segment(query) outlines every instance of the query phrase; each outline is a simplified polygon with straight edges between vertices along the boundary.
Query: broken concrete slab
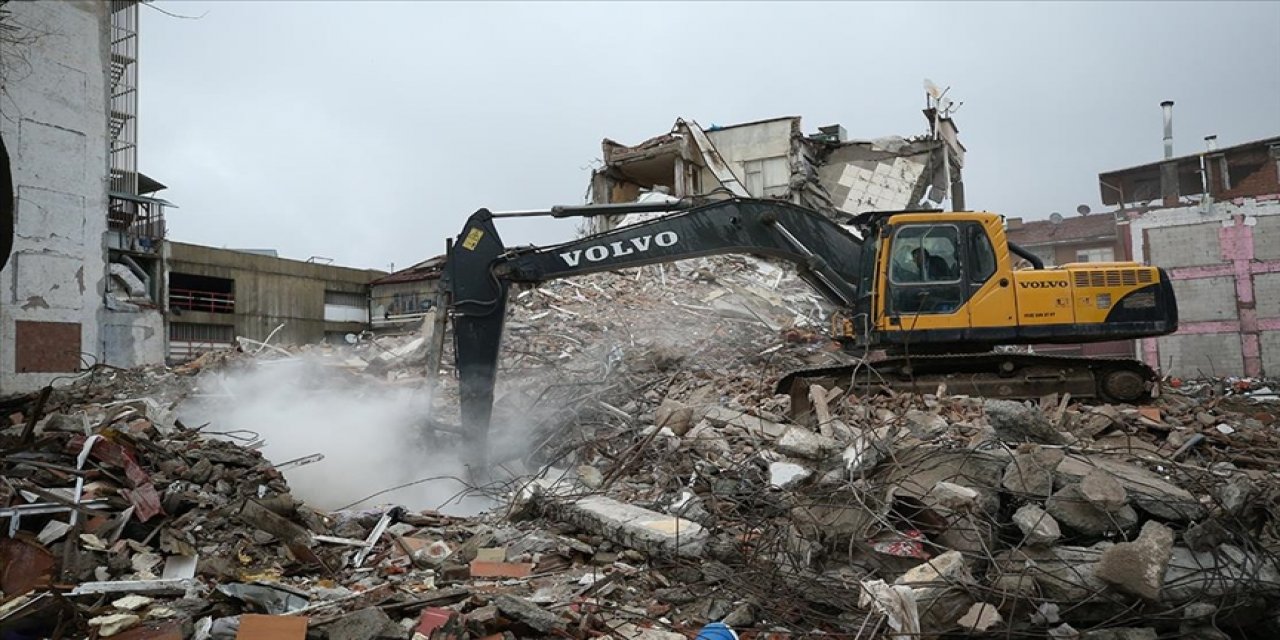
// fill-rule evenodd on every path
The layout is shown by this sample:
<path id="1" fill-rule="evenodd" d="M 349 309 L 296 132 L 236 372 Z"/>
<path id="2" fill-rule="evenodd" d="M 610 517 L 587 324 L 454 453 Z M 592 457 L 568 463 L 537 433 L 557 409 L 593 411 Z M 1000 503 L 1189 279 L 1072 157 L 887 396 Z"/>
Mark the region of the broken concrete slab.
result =
<path id="1" fill-rule="evenodd" d="M 1280 570 L 1271 556 L 1248 551 L 1234 545 L 1222 544 L 1208 551 L 1196 552 L 1181 546 L 1173 546 L 1161 593 L 1162 602 L 1173 604 L 1183 604 L 1227 597 L 1246 597 L 1249 592 L 1263 587 L 1273 591 L 1280 583 Z"/>
<path id="2" fill-rule="evenodd" d="M 808 430 L 798 426 L 792 426 L 778 440 L 775 445 L 776 450 L 785 454 L 808 459 L 821 460 L 845 448 L 839 441 Z"/>
<path id="3" fill-rule="evenodd" d="M 1068 546 L 1062 545 L 1044 548 L 1027 548 L 1000 552 L 995 555 L 996 565 L 1003 578 L 1009 581 L 1031 578 L 1044 598 L 1060 602 L 1077 602 L 1087 600 L 1107 588 L 1107 584 L 1093 574 L 1102 552 L 1112 545 L 1107 542 L 1101 542 L 1089 547 Z"/>
<path id="4" fill-rule="evenodd" d="M 1127 504 L 1127 493 L 1123 485 L 1111 474 L 1100 469 L 1095 469 L 1085 476 L 1080 483 L 1080 493 L 1089 503 L 1098 508 L 1109 513 L 1115 513 Z"/>
<path id="5" fill-rule="evenodd" d="M 564 627 L 558 616 L 541 608 L 525 599 L 507 594 L 502 594 L 494 597 L 493 602 L 501 613 L 543 634 L 553 634 Z"/>
<path id="6" fill-rule="evenodd" d="M 1043 509 L 1037 505 L 1027 504 L 1019 508 L 1015 513 L 1012 519 L 1024 535 L 1023 544 L 1032 547 L 1042 547 L 1054 544 L 1062 536 L 1057 522 Z"/>
<path id="7" fill-rule="evenodd" d="M 1043 412 L 1038 409 L 1019 402 L 989 399 L 984 402 L 983 406 L 988 422 L 1001 440 L 1010 443 L 1035 442 L 1058 445 L 1068 443 L 1067 438 L 1053 426 Z"/>
<path id="8" fill-rule="evenodd" d="M 895 584 L 911 586 L 915 588 L 931 586 L 960 584 L 969 578 L 968 567 L 962 554 L 956 551 L 948 551 L 911 569 L 895 580 Z"/>
<path id="9" fill-rule="evenodd" d="M 1132 507 L 1125 505 L 1113 513 L 1105 511 L 1095 506 L 1085 499 L 1078 484 L 1068 485 L 1052 495 L 1046 502 L 1045 510 L 1060 523 L 1079 533 L 1090 536 L 1101 536 L 1106 534 L 1126 531 L 1137 525 L 1139 517 Z"/>
<path id="10" fill-rule="evenodd" d="M 770 485 L 778 488 L 789 489 L 801 483 L 813 475 L 813 470 L 803 465 L 787 461 L 776 461 L 769 464 Z"/>
<path id="11" fill-rule="evenodd" d="M 605 537 L 620 545 L 661 556 L 700 557 L 709 537 L 708 531 L 695 522 L 679 517 L 667 515 L 631 505 L 604 496 L 591 496 L 577 500 L 551 504 L 562 518 Z"/>
<path id="12" fill-rule="evenodd" d="M 1189 492 L 1151 471 L 1113 456 L 1097 454 L 1089 455 L 1075 453 L 1066 456 L 1056 468 L 1061 484 L 1078 481 L 1097 469 L 1107 472 L 1120 482 L 1128 494 L 1130 504 L 1164 521 L 1186 522 L 1203 518 L 1204 511 L 1198 500 Z"/>
<path id="13" fill-rule="evenodd" d="M 1054 471 L 1065 455 L 1061 449 L 1035 447 L 1028 451 L 1016 453 L 1004 472 L 1001 483 L 1006 490 L 1030 498 L 1046 498 L 1052 494 L 1054 483 Z"/>
<path id="14" fill-rule="evenodd" d="M 748 414 L 742 411 L 714 405 L 707 407 L 703 410 L 702 418 L 716 425 L 725 425 L 737 427 L 743 429 L 749 433 L 770 438 L 779 438 L 788 430 L 787 426 Z"/>
<path id="15" fill-rule="evenodd" d="M 116 635 L 127 629 L 128 629 L 139 623 L 141 619 L 138 615 L 129 613 L 116 613 L 96 617 L 89 619 L 87 623 L 90 628 L 96 628 L 98 637 L 108 637 Z"/>
<path id="16" fill-rule="evenodd" d="M 1159 601 L 1167 568 L 1172 555 L 1174 533 L 1169 527 L 1150 519 L 1144 524 L 1138 537 L 1132 542 L 1118 543 L 1102 553 L 1095 574 L 1118 590 L 1151 601 Z"/>
<path id="17" fill-rule="evenodd" d="M 945 481 L 941 481 L 936 484 L 926 496 L 928 501 L 944 508 L 955 511 L 964 510 L 973 505 L 979 496 L 977 491 L 965 486 Z"/>
<path id="18" fill-rule="evenodd" d="M 978 494 L 975 504 L 976 510 L 994 515 L 1000 507 L 1000 498 L 997 489 L 1007 461 L 999 456 L 981 451 L 955 450 L 925 446 L 899 452 L 894 457 L 894 465 L 883 464 L 874 471 L 871 480 L 894 488 L 895 495 L 908 496 L 923 501 L 939 482 L 950 482 L 975 490 Z"/>
<path id="19" fill-rule="evenodd" d="M 1002 624 L 1004 620 L 994 605 L 982 602 L 975 602 L 968 611 L 956 622 L 959 626 L 979 632 L 985 632 L 997 625 Z"/>

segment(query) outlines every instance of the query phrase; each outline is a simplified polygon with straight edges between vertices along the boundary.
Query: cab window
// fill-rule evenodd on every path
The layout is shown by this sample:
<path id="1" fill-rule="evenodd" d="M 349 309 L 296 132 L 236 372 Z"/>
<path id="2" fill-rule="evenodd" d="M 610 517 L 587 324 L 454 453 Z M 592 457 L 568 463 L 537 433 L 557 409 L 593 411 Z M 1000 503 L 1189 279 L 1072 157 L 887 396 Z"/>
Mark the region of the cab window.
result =
<path id="1" fill-rule="evenodd" d="M 969 228 L 970 242 L 970 253 L 973 263 L 970 273 L 970 282 L 979 283 L 984 282 L 994 275 L 997 266 L 995 252 L 988 236 L 983 228 L 975 225 Z"/>
<path id="2" fill-rule="evenodd" d="M 960 273 L 958 255 L 958 249 L 960 245 L 958 229 L 953 225 L 905 225 L 898 229 L 894 237 L 891 259 L 891 281 L 896 284 L 929 284 L 958 282 Z"/>

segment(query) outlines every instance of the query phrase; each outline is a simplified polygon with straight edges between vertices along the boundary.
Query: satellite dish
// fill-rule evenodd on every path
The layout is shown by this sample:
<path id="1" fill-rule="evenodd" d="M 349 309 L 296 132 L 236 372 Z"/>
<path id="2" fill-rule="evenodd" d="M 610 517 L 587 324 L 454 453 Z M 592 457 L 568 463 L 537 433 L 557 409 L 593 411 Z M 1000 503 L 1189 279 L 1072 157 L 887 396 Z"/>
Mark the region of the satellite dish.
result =
<path id="1" fill-rule="evenodd" d="M 923 83 L 924 88 L 927 93 L 936 100 L 936 99 L 940 98 L 943 92 L 938 86 L 929 79 L 926 78 Z"/>
<path id="2" fill-rule="evenodd" d="M 1077 213 L 1078 213 L 1082 216 L 1086 216 L 1091 212 L 1091 208 L 1085 204 L 1080 204 L 1076 209 Z"/>
<path id="3" fill-rule="evenodd" d="M 1051 223 L 1056 225 L 1061 223 L 1064 219 L 1062 215 L 1058 212 L 1054 212 L 1050 215 L 1049 219 Z"/>
<path id="4" fill-rule="evenodd" d="M 348 344 L 353 345 L 357 344 L 358 340 L 359 340 L 357 335 L 353 333 L 348 333 L 343 337 Z"/>

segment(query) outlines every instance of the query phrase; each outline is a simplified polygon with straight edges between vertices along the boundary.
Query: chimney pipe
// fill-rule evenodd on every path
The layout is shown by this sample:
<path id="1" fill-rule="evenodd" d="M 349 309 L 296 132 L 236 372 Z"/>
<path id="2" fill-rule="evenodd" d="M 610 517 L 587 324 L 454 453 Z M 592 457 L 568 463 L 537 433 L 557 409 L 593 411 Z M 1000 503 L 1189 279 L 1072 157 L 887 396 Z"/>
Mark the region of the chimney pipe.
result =
<path id="1" fill-rule="evenodd" d="M 1212 152 L 1217 150 L 1217 135 L 1209 135 L 1204 138 L 1208 152 Z"/>
<path id="2" fill-rule="evenodd" d="M 1175 103 L 1169 99 L 1161 103 L 1164 119 L 1164 158 L 1168 159 L 1173 157 L 1173 141 L 1172 118 L 1172 108 Z"/>

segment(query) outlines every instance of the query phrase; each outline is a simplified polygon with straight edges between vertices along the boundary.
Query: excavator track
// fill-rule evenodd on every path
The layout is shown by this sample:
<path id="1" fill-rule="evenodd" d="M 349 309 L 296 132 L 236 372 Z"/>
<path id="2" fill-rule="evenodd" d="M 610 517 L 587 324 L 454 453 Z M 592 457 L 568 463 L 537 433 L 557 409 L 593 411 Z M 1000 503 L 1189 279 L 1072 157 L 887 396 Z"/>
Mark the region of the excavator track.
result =
<path id="1" fill-rule="evenodd" d="M 948 393 L 1006 399 L 1034 399 L 1053 393 L 1070 393 L 1073 398 L 1091 398 L 1113 403 L 1139 403 L 1154 398 L 1159 392 L 1159 376 L 1146 364 L 1134 360 L 1042 355 L 1018 353 L 984 353 L 885 357 L 855 364 L 797 370 L 789 373 L 778 382 L 776 392 L 791 394 L 792 417 L 807 415 L 813 409 L 808 395 L 810 386 L 816 384 L 830 388 L 836 386 L 862 394 L 882 392 L 933 393 L 944 383 Z"/>

